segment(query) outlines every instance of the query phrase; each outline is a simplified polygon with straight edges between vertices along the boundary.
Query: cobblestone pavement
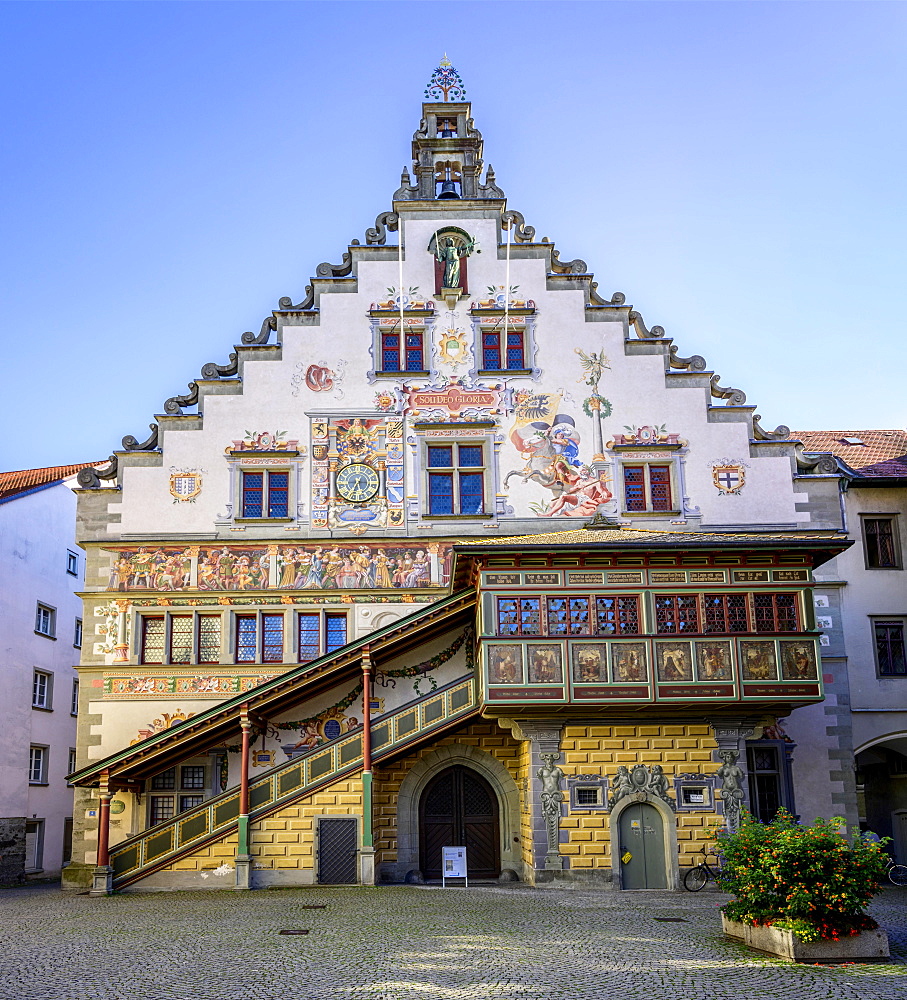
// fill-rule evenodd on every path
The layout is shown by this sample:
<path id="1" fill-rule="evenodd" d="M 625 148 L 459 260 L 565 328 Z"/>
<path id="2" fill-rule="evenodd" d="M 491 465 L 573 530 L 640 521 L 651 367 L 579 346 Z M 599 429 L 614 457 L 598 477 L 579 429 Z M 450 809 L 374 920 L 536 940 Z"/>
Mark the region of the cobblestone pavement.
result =
<path id="1" fill-rule="evenodd" d="M 697 894 L 658 892 L 629 893 L 488 886 L 443 889 L 431 887 L 343 888 L 131 894 L 100 899 L 62 895 L 54 885 L 0 891 L 0 1000 L 361 1000 L 600 1000 L 606 998 L 661 1000 L 706 996 L 713 1000 L 852 1000 L 904 1000 L 907 990 L 907 890 L 889 889 L 878 898 L 872 912 L 892 936 L 895 959 L 887 965 L 801 966 L 758 955 L 721 938 L 716 907 L 726 898 L 709 889 Z M 309 928 L 307 936 L 280 936 L 282 928 Z M 681 918 L 683 922 L 659 922 L 658 917 Z"/>

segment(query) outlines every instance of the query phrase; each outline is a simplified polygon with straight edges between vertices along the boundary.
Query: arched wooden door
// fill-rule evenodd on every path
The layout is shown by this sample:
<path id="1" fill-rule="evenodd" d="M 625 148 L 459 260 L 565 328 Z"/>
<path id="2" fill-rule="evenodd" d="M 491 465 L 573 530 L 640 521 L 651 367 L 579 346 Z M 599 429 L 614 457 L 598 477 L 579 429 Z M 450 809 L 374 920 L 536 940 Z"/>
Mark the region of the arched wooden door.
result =
<path id="1" fill-rule="evenodd" d="M 655 807 L 647 803 L 635 803 L 626 807 L 619 816 L 619 846 L 621 854 L 621 885 L 623 889 L 651 889 L 668 887 L 664 842 L 664 825 L 661 815 Z"/>
<path id="2" fill-rule="evenodd" d="M 425 879 L 441 879 L 441 849 L 445 846 L 466 846 L 468 873 L 471 878 L 496 878 L 500 873 L 499 821 L 497 797 L 489 784 L 477 772 L 457 764 L 437 774 L 425 788 L 420 801 L 420 867 Z"/>

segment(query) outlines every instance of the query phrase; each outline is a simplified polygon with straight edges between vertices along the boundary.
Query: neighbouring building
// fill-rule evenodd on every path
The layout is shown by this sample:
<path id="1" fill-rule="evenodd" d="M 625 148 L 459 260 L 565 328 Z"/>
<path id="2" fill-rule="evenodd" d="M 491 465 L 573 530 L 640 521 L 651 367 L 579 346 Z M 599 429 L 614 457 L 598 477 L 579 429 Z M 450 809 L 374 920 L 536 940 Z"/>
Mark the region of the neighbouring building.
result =
<path id="1" fill-rule="evenodd" d="M 3 694 L 0 717 L 0 883 L 18 882 L 34 876 L 53 877 L 71 859 L 73 790 L 65 778 L 75 768 L 78 677 L 76 669 L 82 642 L 82 606 L 79 596 L 84 576 L 84 555 L 75 540 L 76 498 L 72 490 L 76 474 L 85 464 L 0 473 L 0 674 Z"/>
<path id="2" fill-rule="evenodd" d="M 841 523 L 839 467 L 825 454 L 812 455 L 783 425 L 767 431 L 741 389 L 725 385 L 698 354 L 684 354 L 618 292 L 603 293 L 583 260 L 565 260 L 504 200 L 455 70 L 446 61 L 434 72 L 393 205 L 334 263 L 321 264 L 300 302 L 286 297 L 222 364 L 207 363 L 185 393 L 167 399 L 147 441 L 127 437 L 106 468 L 80 473 L 78 537 L 87 557 L 73 854 L 64 885 L 93 891 L 419 880 L 441 877 L 446 846 L 466 846 L 470 876 L 633 888 L 673 886 L 719 825 L 735 826 L 744 807 L 766 818 L 782 805 L 805 816 L 856 813 L 845 665 L 836 647 L 825 663 L 813 598 L 817 575 L 852 546 Z"/>
<path id="3" fill-rule="evenodd" d="M 907 659 L 905 655 L 905 628 L 907 624 L 907 590 L 904 573 L 904 553 L 907 548 L 907 431 L 898 429 L 797 432 L 798 437 L 838 485 L 841 526 L 856 543 L 817 571 L 814 598 L 824 663 L 833 665 L 834 673 L 848 681 L 841 693 L 846 709 L 824 707 L 832 724 L 832 743 L 840 736 L 835 727 L 844 726 L 842 734 L 850 743 L 850 754 L 842 754 L 838 777 L 854 785 L 860 825 L 892 840 L 893 853 L 901 863 L 907 863 Z"/>

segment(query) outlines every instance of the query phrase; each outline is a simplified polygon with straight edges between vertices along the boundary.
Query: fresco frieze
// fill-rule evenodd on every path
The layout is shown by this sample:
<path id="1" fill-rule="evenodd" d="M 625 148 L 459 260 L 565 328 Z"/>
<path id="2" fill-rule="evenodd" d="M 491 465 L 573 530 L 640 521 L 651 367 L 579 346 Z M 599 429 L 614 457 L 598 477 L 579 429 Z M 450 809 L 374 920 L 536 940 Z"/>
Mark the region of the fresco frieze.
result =
<path id="1" fill-rule="evenodd" d="M 167 593 L 194 589 L 211 592 L 255 591 L 268 589 L 330 591 L 365 590 L 410 591 L 414 589 L 445 586 L 449 583 L 453 546 L 434 543 L 408 544 L 358 542 L 353 544 L 295 545 L 273 545 L 253 548 L 227 545 L 176 547 L 134 547 L 112 550 L 112 566 L 109 578 L 109 589 L 117 591 Z M 164 607 L 174 602 L 171 598 L 158 597 L 155 602 Z M 111 608 L 109 627 L 114 628 L 116 609 Z M 397 600 L 412 600 L 414 595 L 403 593 Z M 98 608 L 97 617 L 107 614 Z"/>

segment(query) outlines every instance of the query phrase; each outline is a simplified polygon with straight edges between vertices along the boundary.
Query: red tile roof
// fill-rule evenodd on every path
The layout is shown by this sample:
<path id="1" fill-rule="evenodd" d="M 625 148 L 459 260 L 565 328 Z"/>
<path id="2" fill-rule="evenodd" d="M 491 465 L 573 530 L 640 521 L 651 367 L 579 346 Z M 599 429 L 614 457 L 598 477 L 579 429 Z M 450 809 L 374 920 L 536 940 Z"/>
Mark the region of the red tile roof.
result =
<path id="1" fill-rule="evenodd" d="M 75 474 L 83 468 L 95 466 L 103 466 L 108 463 L 101 461 L 62 466 L 5 472 L 0 472 L 0 500 L 9 498 L 37 487 L 60 481 Z"/>
<path id="2" fill-rule="evenodd" d="M 856 471 L 907 455 L 907 431 L 900 429 L 875 429 L 869 430 L 826 431 L 792 431 L 790 437 L 801 441 L 807 452 L 829 452 L 841 459 L 852 469 Z M 890 473 L 899 475 L 904 473 Z"/>
<path id="3" fill-rule="evenodd" d="M 907 453 L 900 456 L 859 469 L 859 475 L 860 479 L 881 478 L 902 478 L 907 479 Z"/>

